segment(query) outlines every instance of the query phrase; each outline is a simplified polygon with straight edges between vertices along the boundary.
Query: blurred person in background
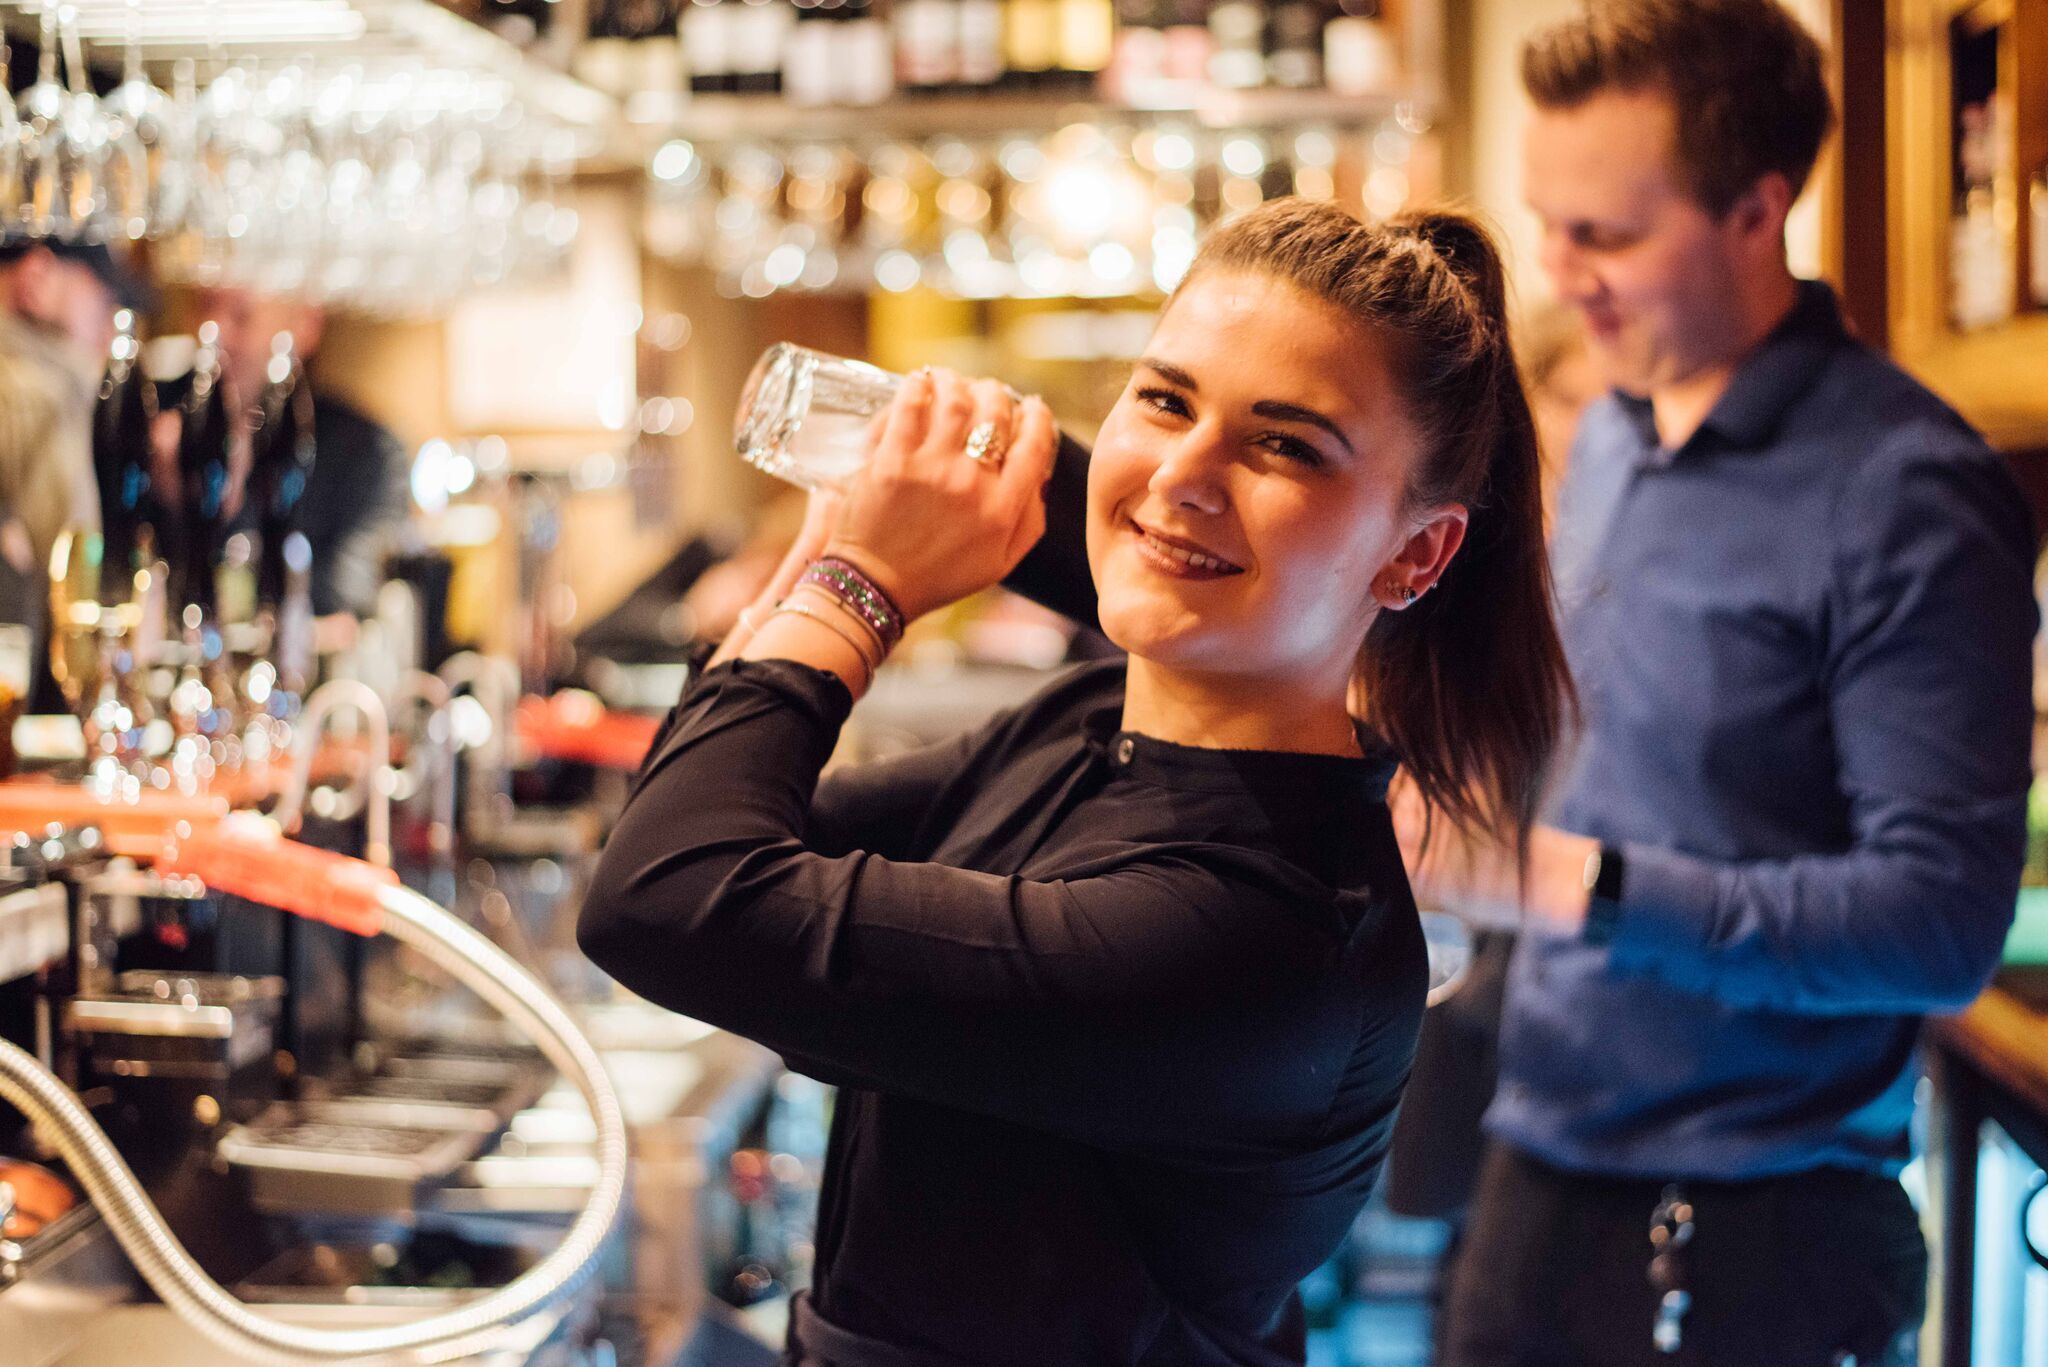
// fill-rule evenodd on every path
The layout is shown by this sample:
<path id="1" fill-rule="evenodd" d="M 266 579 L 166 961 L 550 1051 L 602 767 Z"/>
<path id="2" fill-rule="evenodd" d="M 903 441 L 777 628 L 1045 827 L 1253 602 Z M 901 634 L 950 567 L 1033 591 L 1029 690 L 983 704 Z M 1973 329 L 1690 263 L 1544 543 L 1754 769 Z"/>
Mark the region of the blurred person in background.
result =
<path id="1" fill-rule="evenodd" d="M 384 559 L 409 512 L 409 461 L 404 447 L 391 432 L 346 401 L 314 386 L 314 462 L 296 517 L 311 549 L 311 595 L 316 616 L 367 616 L 382 583 Z M 224 370 L 235 405 L 246 415 L 258 404 L 281 339 L 289 338 L 289 351 L 311 376 L 327 322 L 324 309 L 315 303 L 233 287 L 209 289 L 200 302 L 200 317 L 217 323 Z"/>
<path id="2" fill-rule="evenodd" d="M 9 604 L 9 620 L 40 621 L 41 580 L 58 534 L 67 527 L 98 528 L 101 512 L 91 448 L 92 409 L 109 354 L 117 309 L 147 307 L 148 291 L 104 245 L 12 234 L 0 239 L 0 564 L 6 592 L 25 601 L 21 610 Z"/>
<path id="3" fill-rule="evenodd" d="M 1965 1006 L 1990 978 L 2015 906 L 2029 774 L 2032 527 L 2006 466 L 1951 409 L 1848 333 L 1832 291 L 1789 272 L 1784 225 L 1834 119 L 1818 46 L 1772 0 L 1596 0 L 1524 47 L 1523 81 L 1536 106 L 1526 141 L 1525 195 L 1544 225 L 1542 263 L 1610 389 L 1580 420 L 1551 538 L 1565 642 L 1583 704 L 1581 726 L 1540 823 L 1519 848 L 1465 840 L 1412 798 L 1395 807 L 1423 901 L 1522 928 L 1508 977 L 1490 1139 L 1438 1338 L 1441 1367 L 1614 1367 L 1679 1361 L 1722 1367 L 1836 1367 L 1909 1361 L 1925 1302 L 1926 1248 L 1899 1174 L 1908 1157 L 1921 1015 Z"/>
<path id="4" fill-rule="evenodd" d="M 1550 304 L 1536 310 L 1523 321 L 1517 344 L 1542 454 L 1546 527 L 1553 525 L 1558 494 L 1563 484 L 1579 422 L 1586 408 L 1609 388 L 1588 345 L 1585 329 L 1576 313 L 1566 305 Z"/>

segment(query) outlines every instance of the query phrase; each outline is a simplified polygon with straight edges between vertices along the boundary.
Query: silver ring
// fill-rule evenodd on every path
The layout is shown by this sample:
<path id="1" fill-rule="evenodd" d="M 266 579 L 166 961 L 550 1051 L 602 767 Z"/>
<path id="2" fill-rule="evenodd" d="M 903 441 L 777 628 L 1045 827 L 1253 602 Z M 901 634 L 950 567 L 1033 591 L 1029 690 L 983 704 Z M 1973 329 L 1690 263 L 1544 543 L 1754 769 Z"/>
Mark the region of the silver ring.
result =
<path id="1" fill-rule="evenodd" d="M 968 459 L 992 468 L 1000 466 L 1005 453 L 998 441 L 998 427 L 993 421 L 985 421 L 975 425 L 968 433 L 963 452 Z"/>

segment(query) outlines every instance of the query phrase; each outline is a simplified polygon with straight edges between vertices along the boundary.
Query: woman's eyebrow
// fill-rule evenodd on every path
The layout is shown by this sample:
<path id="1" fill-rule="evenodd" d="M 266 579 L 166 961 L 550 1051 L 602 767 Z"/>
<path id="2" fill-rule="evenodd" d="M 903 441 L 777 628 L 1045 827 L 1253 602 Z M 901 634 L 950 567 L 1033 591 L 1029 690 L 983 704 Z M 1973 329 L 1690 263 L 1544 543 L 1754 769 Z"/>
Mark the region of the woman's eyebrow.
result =
<path id="1" fill-rule="evenodd" d="M 1198 392 L 1199 388 L 1193 376 L 1183 369 L 1160 359 L 1149 357 L 1140 357 L 1136 364 L 1151 370 L 1167 381 L 1191 392 Z"/>
<path id="2" fill-rule="evenodd" d="M 1316 410 L 1290 403 L 1272 400 L 1262 400 L 1252 404 L 1252 412 L 1258 416 L 1310 425 L 1322 429 L 1341 443 L 1347 453 L 1355 454 L 1352 443 L 1334 421 Z"/>
<path id="3" fill-rule="evenodd" d="M 1261 400 L 1252 405 L 1252 412 L 1257 416 L 1314 426 L 1334 437 L 1348 453 L 1356 455 L 1353 444 L 1333 420 L 1312 408 L 1277 400 Z M 1183 369 L 1168 362 L 1152 357 L 1140 357 L 1136 364 L 1152 371 L 1169 382 L 1192 393 L 1200 392 L 1193 376 Z"/>

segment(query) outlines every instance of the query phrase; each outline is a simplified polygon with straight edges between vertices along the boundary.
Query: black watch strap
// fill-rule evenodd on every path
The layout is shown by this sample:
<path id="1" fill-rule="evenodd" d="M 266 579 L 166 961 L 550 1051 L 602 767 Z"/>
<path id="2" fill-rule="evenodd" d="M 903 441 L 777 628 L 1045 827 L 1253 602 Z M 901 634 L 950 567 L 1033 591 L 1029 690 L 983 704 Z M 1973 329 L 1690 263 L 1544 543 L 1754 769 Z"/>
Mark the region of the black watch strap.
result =
<path id="1" fill-rule="evenodd" d="M 1588 908 L 1583 937 L 1590 942 L 1605 943 L 1613 937 L 1621 915 L 1625 876 L 1625 858 L 1621 847 L 1603 842 L 1588 862 L 1586 885 L 1589 896 Z"/>

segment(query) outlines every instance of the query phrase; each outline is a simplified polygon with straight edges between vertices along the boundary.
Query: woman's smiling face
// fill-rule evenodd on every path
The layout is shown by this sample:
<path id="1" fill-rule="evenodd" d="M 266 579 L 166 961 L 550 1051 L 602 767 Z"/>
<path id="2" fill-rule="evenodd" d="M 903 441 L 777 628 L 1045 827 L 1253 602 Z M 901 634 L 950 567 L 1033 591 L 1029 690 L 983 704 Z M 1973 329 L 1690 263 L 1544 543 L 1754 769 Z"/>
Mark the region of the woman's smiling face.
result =
<path id="1" fill-rule="evenodd" d="M 1232 271 L 1198 275 L 1174 297 L 1097 439 L 1089 476 L 1088 548 L 1105 632 L 1121 647 L 1160 666 L 1202 674 L 1303 683 L 1347 680 L 1374 611 L 1374 580 L 1414 546 L 1419 526 L 1403 502 L 1419 444 L 1393 381 L 1382 338 L 1334 306 L 1280 279 Z"/>

